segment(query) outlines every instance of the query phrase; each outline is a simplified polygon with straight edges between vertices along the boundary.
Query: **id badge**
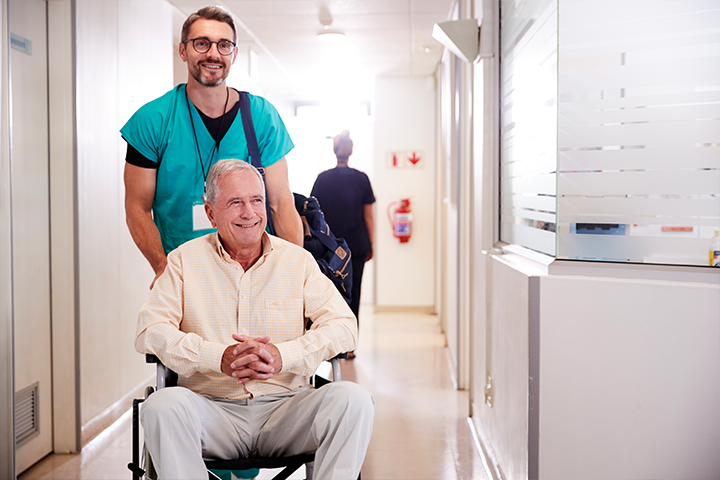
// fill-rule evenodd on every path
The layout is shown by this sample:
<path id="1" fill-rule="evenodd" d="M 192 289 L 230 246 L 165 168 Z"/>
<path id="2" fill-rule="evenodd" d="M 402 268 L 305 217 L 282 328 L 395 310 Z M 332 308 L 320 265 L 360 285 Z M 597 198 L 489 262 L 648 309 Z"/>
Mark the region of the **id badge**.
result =
<path id="1" fill-rule="evenodd" d="M 193 225 L 193 231 L 212 229 L 213 227 L 207 215 L 205 210 L 204 203 L 200 202 L 196 202 L 192 207 Z"/>

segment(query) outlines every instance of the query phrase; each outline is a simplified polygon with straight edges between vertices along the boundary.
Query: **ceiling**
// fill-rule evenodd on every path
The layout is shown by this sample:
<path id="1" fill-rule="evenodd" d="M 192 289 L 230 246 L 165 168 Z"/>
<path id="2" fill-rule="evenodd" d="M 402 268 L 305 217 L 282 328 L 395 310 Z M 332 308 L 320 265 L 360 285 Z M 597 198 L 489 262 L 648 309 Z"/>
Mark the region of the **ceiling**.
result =
<path id="1" fill-rule="evenodd" d="M 224 6 L 235 16 L 237 22 L 239 55 L 236 63 L 248 65 L 250 57 L 248 49 L 256 53 L 259 67 L 254 69 L 251 75 L 264 95 L 290 101 L 322 101 L 334 96 L 343 97 L 352 96 L 360 100 L 372 99 L 375 77 L 382 75 L 427 75 L 433 72 L 443 52 L 443 47 L 431 36 L 433 24 L 448 20 L 454 0 L 217 0 L 217 4 Z M 186 16 L 208 4 L 206 0 L 170 0 Z M 345 33 L 345 42 L 332 43 L 319 41 L 315 36 L 325 30 Z"/>

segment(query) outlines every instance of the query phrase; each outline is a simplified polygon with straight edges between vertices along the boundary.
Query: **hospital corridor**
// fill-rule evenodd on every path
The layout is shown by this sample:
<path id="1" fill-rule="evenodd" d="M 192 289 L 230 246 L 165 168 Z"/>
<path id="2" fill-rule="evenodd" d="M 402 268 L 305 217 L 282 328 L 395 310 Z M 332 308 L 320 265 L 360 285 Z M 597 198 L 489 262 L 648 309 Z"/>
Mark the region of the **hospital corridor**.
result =
<path id="1" fill-rule="evenodd" d="M 0 480 L 168 480 L 206 478 L 208 467 L 226 480 L 280 476 L 278 462 L 300 465 L 291 480 L 369 480 L 720 480 L 720 0 L 0 0 Z M 309 386 L 317 366 L 328 380 L 333 361 L 341 367 L 341 382 Z M 147 446 L 134 444 L 133 405 L 147 428 Z M 174 371 L 157 383 L 155 359 Z"/>

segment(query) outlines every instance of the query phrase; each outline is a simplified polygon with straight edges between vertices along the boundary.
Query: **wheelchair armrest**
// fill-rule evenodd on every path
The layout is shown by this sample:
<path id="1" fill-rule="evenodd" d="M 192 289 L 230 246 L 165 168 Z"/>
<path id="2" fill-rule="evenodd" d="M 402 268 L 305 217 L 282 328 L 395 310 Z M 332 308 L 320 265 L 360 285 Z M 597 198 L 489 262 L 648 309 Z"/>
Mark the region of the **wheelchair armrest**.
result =
<path id="1" fill-rule="evenodd" d="M 341 370 L 339 361 L 337 357 L 335 357 L 330 360 L 330 361 L 332 368 L 332 381 L 334 382 L 341 381 Z"/>
<path id="2" fill-rule="evenodd" d="M 160 389 L 166 387 L 177 386 L 178 377 L 176 373 L 164 365 L 156 355 L 152 354 L 146 354 L 146 363 L 154 363 L 157 365 L 156 372 L 156 380 L 157 384 L 156 389 Z"/>
<path id="3" fill-rule="evenodd" d="M 146 354 L 146 363 L 155 363 L 157 366 L 156 374 L 157 380 L 157 389 L 174 386 L 177 386 L 177 374 L 163 364 L 157 356 L 153 354 Z M 341 381 L 341 369 L 339 361 L 337 357 L 328 360 L 330 361 L 332 369 L 332 382 Z"/>
<path id="4" fill-rule="evenodd" d="M 161 361 L 156 355 L 152 354 L 145 354 L 146 363 L 154 363 L 159 364 L 163 363 Z"/>

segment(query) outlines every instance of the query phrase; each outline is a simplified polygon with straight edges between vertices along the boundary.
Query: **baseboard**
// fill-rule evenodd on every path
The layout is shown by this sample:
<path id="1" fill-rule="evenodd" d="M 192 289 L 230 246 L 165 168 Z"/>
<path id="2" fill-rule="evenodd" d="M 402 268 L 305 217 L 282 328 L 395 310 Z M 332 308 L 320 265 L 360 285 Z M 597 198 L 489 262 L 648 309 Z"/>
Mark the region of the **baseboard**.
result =
<path id="1" fill-rule="evenodd" d="M 475 445 L 480 455 L 488 477 L 492 480 L 506 480 L 498 462 L 483 432 L 477 428 L 472 418 L 468 416 L 467 420 L 471 430 Z"/>
<path id="2" fill-rule="evenodd" d="M 433 306 L 384 306 L 374 305 L 374 313 L 405 313 L 428 314 L 436 314 L 435 310 Z"/>
<path id="3" fill-rule="evenodd" d="M 143 398 L 145 387 L 149 385 L 154 385 L 155 381 L 155 375 L 153 374 L 106 409 L 100 414 L 81 427 L 81 439 L 82 447 L 84 447 L 96 437 L 120 418 L 126 412 L 132 408 L 132 403 L 135 398 Z"/>

